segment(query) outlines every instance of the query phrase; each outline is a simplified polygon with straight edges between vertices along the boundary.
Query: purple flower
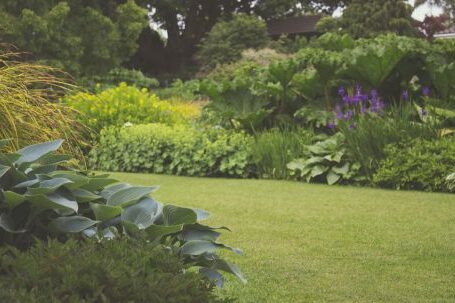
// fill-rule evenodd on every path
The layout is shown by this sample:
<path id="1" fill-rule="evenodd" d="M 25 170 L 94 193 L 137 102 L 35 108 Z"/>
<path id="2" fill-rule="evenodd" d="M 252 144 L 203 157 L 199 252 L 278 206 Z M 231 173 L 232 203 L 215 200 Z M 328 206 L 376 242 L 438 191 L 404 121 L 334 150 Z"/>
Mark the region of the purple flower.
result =
<path id="1" fill-rule="evenodd" d="M 405 101 L 408 101 L 409 99 L 409 95 L 408 90 L 404 90 L 401 95 L 401 99 Z"/>
<path id="2" fill-rule="evenodd" d="M 423 96 L 428 97 L 430 93 L 430 88 L 428 87 L 424 87 L 422 91 Z"/>
<path id="3" fill-rule="evenodd" d="M 353 123 L 348 127 L 351 129 L 357 128 L 356 127 L 356 123 L 355 122 Z"/>
<path id="4" fill-rule="evenodd" d="M 353 116 L 354 115 L 352 110 L 348 110 L 344 117 L 347 121 L 348 120 L 352 118 Z"/>
<path id="5" fill-rule="evenodd" d="M 335 129 L 336 126 L 334 122 L 333 121 L 329 121 L 327 125 L 328 128 L 331 129 Z"/>
<path id="6" fill-rule="evenodd" d="M 338 93 L 341 97 L 344 97 L 346 95 L 346 91 L 344 87 L 342 85 L 340 88 L 339 86 Z"/>
<path id="7" fill-rule="evenodd" d="M 372 99 L 376 99 L 378 98 L 378 94 L 377 90 L 373 89 L 371 91 L 371 97 Z"/>

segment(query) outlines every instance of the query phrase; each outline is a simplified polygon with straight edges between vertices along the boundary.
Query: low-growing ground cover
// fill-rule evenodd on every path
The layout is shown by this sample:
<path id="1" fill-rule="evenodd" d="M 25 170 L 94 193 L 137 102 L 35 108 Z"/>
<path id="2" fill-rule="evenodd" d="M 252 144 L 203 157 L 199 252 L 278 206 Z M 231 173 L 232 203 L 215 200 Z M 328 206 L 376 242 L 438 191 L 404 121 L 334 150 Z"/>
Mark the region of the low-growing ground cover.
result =
<path id="1" fill-rule="evenodd" d="M 244 248 L 245 256 L 233 259 L 243 270 L 249 282 L 245 286 L 233 280 L 220 293 L 238 298 L 240 302 L 455 302 L 455 195 L 391 191 L 348 187 L 313 185 L 284 181 L 207 179 L 120 173 L 113 176 L 127 182 L 146 185 L 159 184 L 163 187 L 154 196 L 165 203 L 177 202 L 183 206 L 191 206 L 209 209 L 213 216 L 209 223 L 221 222 L 234 228 L 234 233 L 225 235 L 225 240 L 235 246 Z"/>

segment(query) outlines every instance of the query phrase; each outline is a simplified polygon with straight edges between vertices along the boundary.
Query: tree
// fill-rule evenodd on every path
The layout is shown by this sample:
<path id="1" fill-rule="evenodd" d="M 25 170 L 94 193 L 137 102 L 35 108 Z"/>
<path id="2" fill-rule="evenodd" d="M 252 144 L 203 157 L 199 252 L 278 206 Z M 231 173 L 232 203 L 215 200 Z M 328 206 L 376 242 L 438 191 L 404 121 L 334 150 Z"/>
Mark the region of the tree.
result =
<path id="1" fill-rule="evenodd" d="M 201 47 L 197 56 L 203 67 L 209 69 L 214 67 L 219 64 L 232 62 L 241 57 L 242 51 L 251 48 L 258 48 L 266 45 L 269 40 L 266 24 L 264 21 L 255 16 L 250 16 L 243 14 L 238 14 L 228 21 L 222 21 L 216 24 L 208 34 L 206 38 L 202 40 Z"/>
<path id="2" fill-rule="evenodd" d="M 426 3 L 432 5 L 440 6 L 444 9 L 447 14 L 453 18 L 455 15 L 455 0 L 416 0 L 414 5 L 417 7 Z"/>
<path id="3" fill-rule="evenodd" d="M 63 69 L 76 75 L 92 75 L 104 73 L 126 61 L 136 52 L 138 36 L 147 25 L 146 10 L 141 8 L 132 0 L 123 1 L 107 0 L 82 1 L 76 0 L 59 1 L 55 0 L 27 0 L 23 1 L 9 0 L 3 0 L 0 4 L 0 42 L 12 43 L 21 50 L 30 52 L 41 61 Z"/>
<path id="4" fill-rule="evenodd" d="M 345 32 L 356 38 L 369 37 L 388 32 L 396 33 L 400 35 L 415 36 L 416 32 L 412 24 L 413 20 L 411 16 L 413 10 L 411 6 L 402 0 L 353 0 L 344 11 L 342 16 L 338 22 L 340 28 Z"/>

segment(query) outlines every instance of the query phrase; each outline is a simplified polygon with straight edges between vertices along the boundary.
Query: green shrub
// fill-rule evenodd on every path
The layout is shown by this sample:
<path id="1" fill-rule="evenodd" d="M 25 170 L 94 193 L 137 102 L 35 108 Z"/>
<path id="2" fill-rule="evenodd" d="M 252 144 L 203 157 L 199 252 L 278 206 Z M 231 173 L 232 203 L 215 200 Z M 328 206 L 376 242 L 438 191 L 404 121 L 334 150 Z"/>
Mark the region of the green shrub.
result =
<path id="1" fill-rule="evenodd" d="M 188 103 L 186 107 L 181 106 L 177 107 L 166 101 L 161 100 L 146 89 L 141 89 L 122 83 L 117 87 L 108 89 L 96 94 L 85 93 L 83 92 L 65 98 L 64 102 L 79 112 L 79 118 L 81 122 L 96 131 L 100 131 L 103 127 L 112 126 L 120 126 L 128 122 L 133 123 L 163 123 L 171 125 L 174 124 L 185 123 L 199 114 L 199 109 L 198 105 Z"/>
<path id="2" fill-rule="evenodd" d="M 354 183 L 364 181 L 364 177 L 360 173 L 360 164 L 356 161 L 349 157 L 344 144 L 344 138 L 342 134 L 338 133 L 337 134 L 324 140 L 318 142 L 312 145 L 307 146 L 305 154 L 303 158 L 294 160 L 287 165 L 291 175 L 299 179 L 303 179 L 307 182 L 322 182 L 331 185 L 338 183 Z"/>
<path id="3" fill-rule="evenodd" d="M 0 244 L 7 244 L 21 248 L 28 248 L 37 239 L 46 239 L 54 236 L 64 241 L 72 235 L 79 237 L 95 237 L 100 240 L 114 238 L 121 235 L 137 238 L 143 238 L 148 241 L 165 244 L 170 251 L 184 259 L 187 263 L 200 268 L 201 272 L 214 279 L 223 280 L 217 270 L 227 271 L 235 274 L 243 280 L 241 274 L 235 266 L 218 257 L 215 253 L 221 247 L 237 253 L 241 252 L 216 242 L 220 235 L 214 228 L 203 225 L 199 222 L 208 217 L 208 213 L 198 210 L 168 205 L 163 206 L 150 197 L 150 193 L 157 189 L 153 186 L 140 187 L 122 183 L 105 175 L 88 176 L 74 169 L 69 169 L 62 165 L 69 157 L 53 154 L 62 145 L 62 140 L 58 140 L 25 147 L 15 153 L 0 153 Z M 3 139 L 0 143 L 0 149 L 9 143 Z"/>
<path id="4" fill-rule="evenodd" d="M 381 161 L 378 169 L 373 178 L 374 184 L 382 187 L 400 189 L 422 190 L 427 191 L 448 191 L 446 184 L 446 177 L 452 172 L 455 165 L 455 139 L 448 137 L 443 139 L 431 140 L 417 139 L 403 143 L 388 146 L 385 150 L 385 159 Z"/>
<path id="5" fill-rule="evenodd" d="M 251 48 L 257 49 L 266 45 L 269 40 L 265 21 L 262 20 L 255 16 L 251 16 L 244 14 L 236 14 L 231 20 L 218 22 L 211 30 L 208 34 L 207 37 L 203 39 L 197 56 L 203 67 L 209 70 L 217 65 L 232 62 L 240 59 L 242 51 Z"/>
<path id="6" fill-rule="evenodd" d="M 90 163 L 93 168 L 106 171 L 144 172 L 196 176 L 226 176 L 231 177 L 248 176 L 251 172 L 251 155 L 250 150 L 252 138 L 242 133 L 237 133 L 221 130 L 199 130 L 185 126 L 179 125 L 171 127 L 161 124 L 148 124 L 117 128 L 107 128 L 102 130 L 99 142 L 90 153 Z"/>
<path id="7" fill-rule="evenodd" d="M 447 187 L 449 191 L 455 191 L 455 173 L 453 173 L 448 176 L 447 176 L 446 180 L 447 184 Z"/>
<path id="8" fill-rule="evenodd" d="M 166 251 L 161 247 L 147 242 L 122 239 L 97 243 L 93 241 L 78 242 L 74 241 L 69 241 L 63 244 L 56 241 L 44 242 L 38 242 L 31 250 L 22 252 L 13 248 L 0 248 L 0 261 L 1 265 L 0 278 L 0 301 L 14 303 L 28 302 L 32 303 L 73 302 L 192 302 L 222 302 L 211 293 L 212 287 L 200 274 L 186 270 L 185 266 L 180 259 Z"/>
<path id="9" fill-rule="evenodd" d="M 289 173 L 287 165 L 292 160 L 303 156 L 306 145 L 311 143 L 311 140 L 313 136 L 313 132 L 300 129 L 295 130 L 289 129 L 272 129 L 260 133 L 255 136 L 255 142 L 252 147 L 252 154 L 258 175 L 263 178 L 285 179 L 289 177 Z"/>

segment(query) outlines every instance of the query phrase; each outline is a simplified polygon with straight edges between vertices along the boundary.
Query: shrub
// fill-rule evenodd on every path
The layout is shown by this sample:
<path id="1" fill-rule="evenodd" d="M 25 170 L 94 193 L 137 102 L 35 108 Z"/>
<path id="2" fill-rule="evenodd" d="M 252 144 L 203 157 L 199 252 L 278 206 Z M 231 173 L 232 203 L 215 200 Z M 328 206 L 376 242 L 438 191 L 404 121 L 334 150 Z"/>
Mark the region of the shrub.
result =
<path id="1" fill-rule="evenodd" d="M 156 95 L 151 95 L 147 89 L 141 89 L 122 83 L 117 87 L 108 89 L 96 94 L 86 93 L 82 92 L 65 98 L 63 102 L 80 112 L 79 118 L 81 122 L 96 131 L 100 131 L 103 127 L 112 126 L 120 126 L 128 122 L 133 123 L 150 123 L 154 122 L 172 125 L 187 122 L 198 114 L 198 105 L 188 103 L 186 107 L 181 106 L 175 107 L 167 101 L 160 100 Z"/>
<path id="2" fill-rule="evenodd" d="M 197 57 L 205 69 L 210 69 L 219 64 L 232 62 L 240 59 L 242 51 L 251 48 L 259 48 L 265 46 L 269 40 L 265 21 L 262 20 L 255 16 L 251 16 L 243 14 L 236 14 L 231 20 L 218 22 L 211 30 L 206 37 L 202 41 Z"/>
<path id="3" fill-rule="evenodd" d="M 312 181 L 328 183 L 330 185 L 337 183 L 354 183 L 364 181 L 360 173 L 360 164 L 348 156 L 344 143 L 344 139 L 341 133 L 337 134 L 324 140 L 308 146 L 305 154 L 303 158 L 295 160 L 288 164 L 291 176 L 294 176 L 298 179 L 304 179 L 307 183 Z"/>
<path id="4" fill-rule="evenodd" d="M 147 242 L 122 239 L 96 243 L 92 241 L 79 242 L 69 241 L 63 244 L 56 241 L 44 242 L 38 242 L 31 250 L 24 252 L 11 248 L 0 248 L 1 265 L 0 278 L 0 301 L 15 303 L 25 302 L 36 303 L 59 302 L 200 302 L 223 302 L 213 295 L 211 285 L 199 274 L 189 271 L 179 258 L 170 254 L 161 247 Z"/>
<path id="5" fill-rule="evenodd" d="M 217 270 L 232 272 L 243 280 L 241 274 L 235 266 L 220 258 L 215 253 L 220 247 L 240 254 L 239 250 L 230 248 L 216 241 L 220 235 L 214 228 L 203 225 L 199 222 L 208 217 L 208 212 L 169 205 L 164 206 L 152 199 L 150 195 L 157 187 L 140 187 L 122 183 L 105 175 L 88 176 L 74 169 L 69 169 L 62 165 L 69 158 L 63 155 L 56 155 L 52 153 L 61 146 L 63 140 L 59 140 L 25 147 L 15 153 L 0 153 L 0 244 L 7 244 L 26 249 L 37 239 L 46 239 L 54 236 L 62 240 L 68 239 L 71 235 L 93 237 L 102 240 L 106 238 L 111 239 L 123 235 L 136 238 L 143 238 L 148 241 L 165 244 L 170 251 L 184 259 L 187 263 L 200 268 L 201 272 L 221 283 L 222 277 Z M 0 141 L 0 149 L 6 145 L 8 141 Z"/>
<path id="6" fill-rule="evenodd" d="M 65 151 L 76 156 L 81 156 L 80 148 L 87 145 L 82 135 L 86 130 L 84 126 L 72 119 L 74 112 L 70 109 L 53 102 L 62 94 L 70 90 L 72 86 L 68 84 L 60 77 L 55 69 L 45 66 L 25 62 L 15 61 L 21 59 L 20 54 L 6 53 L 0 50 L 0 139 L 11 139 L 11 149 L 16 149 L 23 145 L 61 138 L 65 138 L 68 142 L 64 146 Z"/>
<path id="7" fill-rule="evenodd" d="M 99 143 L 95 146 L 90 155 L 90 163 L 94 168 L 107 171 L 143 172 L 198 176 L 249 176 L 251 168 L 251 159 L 250 149 L 252 138 L 242 133 L 235 133 L 222 130 L 199 130 L 183 126 L 170 127 L 162 124 L 149 124 L 118 128 L 107 128 L 102 130 Z"/>
<path id="8" fill-rule="evenodd" d="M 123 68 L 115 68 L 110 71 L 106 75 L 100 76 L 95 76 L 89 80 L 89 78 L 83 79 L 82 84 L 92 90 L 99 90 L 99 88 L 109 88 L 113 86 L 117 86 L 121 83 L 125 83 L 128 85 L 135 86 L 139 88 L 144 88 L 151 89 L 159 87 L 160 84 L 157 79 L 146 77 L 141 71 L 137 70 L 131 70 Z M 99 83 L 99 86 L 95 85 Z"/>
<path id="9" fill-rule="evenodd" d="M 389 188 L 419 190 L 430 191 L 448 191 L 446 184 L 446 177 L 452 172 L 455 165 L 455 142 L 454 138 L 447 137 L 442 139 L 434 140 L 425 140 L 420 138 L 398 144 L 388 146 L 385 150 L 385 158 L 381 161 L 378 169 L 373 178 L 374 184 L 383 187 Z"/>
<path id="10" fill-rule="evenodd" d="M 260 133 L 255 136 L 255 142 L 252 147 L 252 151 L 253 159 L 260 177 L 278 179 L 285 179 L 289 177 L 289 172 L 286 165 L 292 160 L 303 156 L 306 145 L 311 143 L 313 135 L 312 131 L 306 131 L 302 129 L 293 130 L 291 129 L 272 129 Z"/>

